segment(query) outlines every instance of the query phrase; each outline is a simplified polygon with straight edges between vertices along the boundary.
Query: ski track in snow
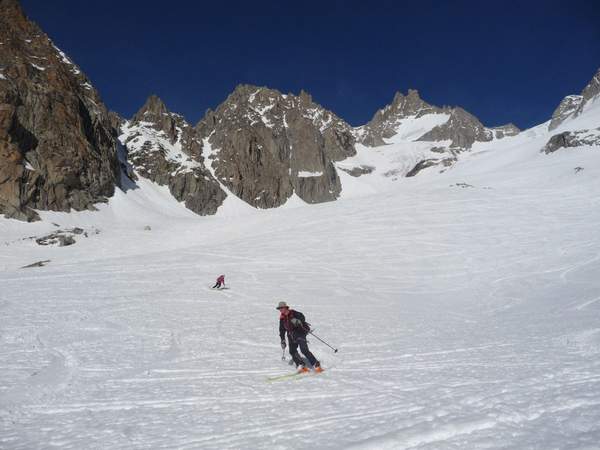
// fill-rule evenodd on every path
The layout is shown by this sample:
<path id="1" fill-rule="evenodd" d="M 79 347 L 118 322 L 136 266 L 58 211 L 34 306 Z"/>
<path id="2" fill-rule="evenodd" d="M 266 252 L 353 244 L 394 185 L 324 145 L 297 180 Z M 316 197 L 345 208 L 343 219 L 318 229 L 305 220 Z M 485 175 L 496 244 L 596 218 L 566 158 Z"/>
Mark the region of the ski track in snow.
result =
<path id="1" fill-rule="evenodd" d="M 374 196 L 348 198 L 334 203 L 232 216 L 201 218 L 170 215 L 177 205 L 169 203 L 165 216 L 139 199 L 140 191 L 121 195 L 97 213 L 50 215 L 44 223 L 22 224 L 0 219 L 0 448 L 223 449 L 331 449 L 598 448 L 600 435 L 600 259 L 598 158 L 593 152 L 539 156 L 539 147 L 524 162 L 515 156 L 518 149 L 507 145 L 499 154 L 475 155 L 446 173 L 405 181 Z M 326 368 L 324 374 L 271 383 L 266 378 L 292 371 L 281 359 L 276 303 L 283 299 L 304 313 L 319 335 L 341 350 L 336 354 L 313 338 L 310 347 Z M 64 248 L 40 247 L 22 238 L 53 229 L 52 220 L 66 225 L 99 226 L 101 233 Z M 228 290 L 211 290 L 216 275 L 225 273 Z M 136 212 L 127 221 L 112 213 L 133 206 Z M 18 269 L 25 264 L 50 258 L 46 267 Z M 572 166 L 585 165 L 586 170 L 573 181 Z M 470 182 L 474 189 L 451 188 L 456 182 Z"/>

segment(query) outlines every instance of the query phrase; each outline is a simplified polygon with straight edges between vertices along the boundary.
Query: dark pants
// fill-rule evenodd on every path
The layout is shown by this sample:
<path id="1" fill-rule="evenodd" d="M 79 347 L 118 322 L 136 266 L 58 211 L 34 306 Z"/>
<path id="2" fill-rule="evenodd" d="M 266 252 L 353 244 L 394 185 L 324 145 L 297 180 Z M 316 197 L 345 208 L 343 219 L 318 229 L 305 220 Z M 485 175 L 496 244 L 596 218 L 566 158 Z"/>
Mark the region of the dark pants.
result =
<path id="1" fill-rule="evenodd" d="M 221 282 L 216 282 L 217 283 L 213 286 L 213 290 L 215 288 L 220 288 L 221 286 Z"/>
<path id="2" fill-rule="evenodd" d="M 296 366 L 303 365 L 304 361 L 303 360 L 298 353 L 298 346 L 302 353 L 308 360 L 311 365 L 315 366 L 318 362 L 314 355 L 310 351 L 307 344 L 306 335 L 298 335 L 292 336 L 288 335 L 289 343 L 289 352 Z"/>

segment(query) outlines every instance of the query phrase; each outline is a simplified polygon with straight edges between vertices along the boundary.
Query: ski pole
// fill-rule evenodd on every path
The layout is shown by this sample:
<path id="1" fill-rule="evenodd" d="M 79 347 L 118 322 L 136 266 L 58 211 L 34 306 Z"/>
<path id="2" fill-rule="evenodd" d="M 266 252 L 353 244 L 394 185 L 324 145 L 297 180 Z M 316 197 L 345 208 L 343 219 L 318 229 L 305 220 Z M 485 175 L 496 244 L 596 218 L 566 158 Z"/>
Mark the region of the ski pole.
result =
<path id="1" fill-rule="evenodd" d="M 309 333 L 323 343 L 335 351 L 333 352 L 336 353 L 338 352 L 338 349 L 333 347 L 329 344 L 320 338 L 311 331 L 309 331 Z"/>
<path id="2" fill-rule="evenodd" d="M 281 358 L 284 362 L 286 358 L 285 357 L 285 349 L 282 349 L 282 358 Z"/>

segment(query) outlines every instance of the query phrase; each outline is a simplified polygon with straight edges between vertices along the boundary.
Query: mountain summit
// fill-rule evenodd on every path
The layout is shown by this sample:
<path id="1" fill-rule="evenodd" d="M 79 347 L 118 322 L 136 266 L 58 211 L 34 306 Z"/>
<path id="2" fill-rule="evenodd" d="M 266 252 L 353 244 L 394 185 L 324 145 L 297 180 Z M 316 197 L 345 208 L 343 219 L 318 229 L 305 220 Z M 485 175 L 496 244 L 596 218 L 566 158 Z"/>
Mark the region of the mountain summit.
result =
<path id="1" fill-rule="evenodd" d="M 501 138 L 517 134 L 520 130 L 512 124 L 490 129 L 485 127 L 476 117 L 460 107 L 434 107 L 420 98 L 418 91 L 410 89 L 406 96 L 399 92 L 395 95 L 391 104 L 376 112 L 371 121 L 365 125 L 357 128 L 356 132 L 359 142 L 370 147 L 385 145 L 387 140 L 392 139 L 396 136 L 413 141 L 450 141 L 450 146 L 459 151 L 469 150 L 475 141 L 486 142 L 496 138 Z"/>
<path id="2" fill-rule="evenodd" d="M 205 145 L 203 152 L 213 169 L 217 179 L 236 195 L 251 205 L 260 208 L 269 208 L 283 205 L 295 192 L 304 202 L 313 203 L 335 200 L 341 191 L 341 184 L 333 163 L 355 154 L 352 128 L 332 112 L 315 103 L 310 95 L 303 91 L 297 96 L 262 87 L 241 84 L 215 111 L 209 111 L 196 127 Z"/>

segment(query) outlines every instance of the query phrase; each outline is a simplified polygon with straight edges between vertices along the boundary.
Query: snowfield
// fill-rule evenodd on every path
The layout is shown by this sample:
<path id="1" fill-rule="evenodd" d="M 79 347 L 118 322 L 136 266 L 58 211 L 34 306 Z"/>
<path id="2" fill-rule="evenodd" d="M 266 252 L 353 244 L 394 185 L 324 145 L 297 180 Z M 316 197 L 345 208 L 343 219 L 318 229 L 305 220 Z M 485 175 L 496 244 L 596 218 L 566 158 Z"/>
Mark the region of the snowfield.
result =
<path id="1" fill-rule="evenodd" d="M 372 174 L 356 178 L 339 171 L 346 192 L 338 202 L 259 211 L 230 201 L 226 213 L 211 217 L 196 217 L 150 181 L 126 193 L 120 192 L 97 212 L 65 214 L 43 213 L 44 222 L 27 224 L 0 218 L 0 448 L 135 449 L 177 448 L 182 449 L 517 449 L 600 449 L 600 152 L 597 147 L 566 148 L 549 155 L 539 153 L 549 136 L 543 125 L 514 137 L 478 145 L 442 175 L 434 167 L 411 179 L 382 175 L 406 167 L 402 143 L 359 153 L 356 160 L 377 167 Z M 323 374 L 272 382 L 266 378 L 291 372 L 279 348 L 277 302 L 284 300 L 305 314 L 318 335 L 340 349 L 336 354 L 313 338 L 310 348 L 326 369 Z M 26 238 L 57 230 L 78 226 L 89 232 L 69 247 L 43 247 Z M 210 290 L 216 276 L 225 273 L 228 290 Z M 571 123 L 600 126 L 589 114 Z M 20 267 L 42 260 L 51 260 L 46 266 L 24 269 Z"/>

